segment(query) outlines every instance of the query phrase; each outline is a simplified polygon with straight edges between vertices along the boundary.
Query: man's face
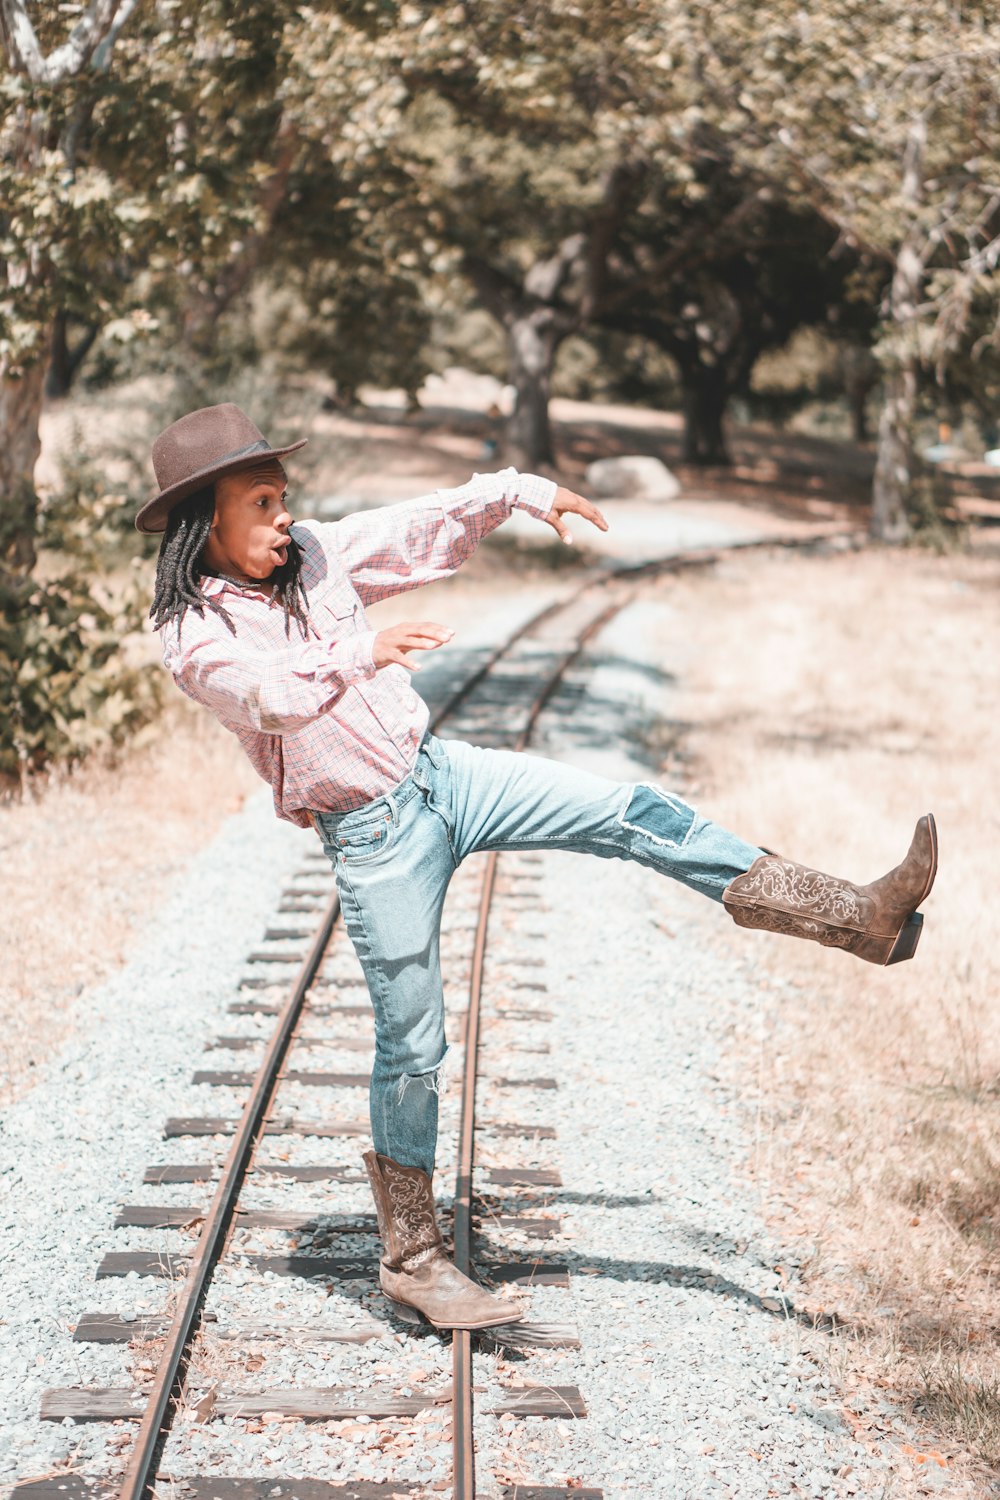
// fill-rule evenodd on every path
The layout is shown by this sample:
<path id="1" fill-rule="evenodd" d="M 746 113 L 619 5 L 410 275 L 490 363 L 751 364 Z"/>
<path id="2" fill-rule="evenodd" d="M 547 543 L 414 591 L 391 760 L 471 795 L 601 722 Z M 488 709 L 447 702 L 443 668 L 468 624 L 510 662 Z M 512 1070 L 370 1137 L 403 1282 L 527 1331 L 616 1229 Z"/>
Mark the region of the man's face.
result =
<path id="1" fill-rule="evenodd" d="M 212 569 L 264 580 L 285 562 L 292 519 L 286 507 L 286 478 L 280 463 L 272 460 L 257 467 L 219 478 L 215 483 L 216 508 L 209 538 L 204 550 L 204 561 Z"/>

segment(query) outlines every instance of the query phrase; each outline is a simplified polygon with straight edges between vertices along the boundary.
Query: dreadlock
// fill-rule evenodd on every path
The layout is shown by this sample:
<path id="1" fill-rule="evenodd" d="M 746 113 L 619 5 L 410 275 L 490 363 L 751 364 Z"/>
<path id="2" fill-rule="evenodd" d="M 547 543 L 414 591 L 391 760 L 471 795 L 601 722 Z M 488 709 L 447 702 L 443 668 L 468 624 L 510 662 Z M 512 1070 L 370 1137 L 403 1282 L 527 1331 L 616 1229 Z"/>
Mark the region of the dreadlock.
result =
<path id="1" fill-rule="evenodd" d="M 237 632 L 230 615 L 218 601 L 205 595 L 201 586 L 201 559 L 215 512 L 214 486 L 210 485 L 193 494 L 171 509 L 159 550 L 153 600 L 149 613 L 157 629 L 175 619 L 179 625 L 185 610 L 190 606 L 202 617 L 206 605 L 220 615 L 233 635 Z M 307 599 L 301 579 L 302 553 L 294 538 L 289 543 L 285 560 L 269 577 L 284 608 L 285 636 L 290 638 L 290 623 L 294 616 L 304 640 L 307 636 Z"/>

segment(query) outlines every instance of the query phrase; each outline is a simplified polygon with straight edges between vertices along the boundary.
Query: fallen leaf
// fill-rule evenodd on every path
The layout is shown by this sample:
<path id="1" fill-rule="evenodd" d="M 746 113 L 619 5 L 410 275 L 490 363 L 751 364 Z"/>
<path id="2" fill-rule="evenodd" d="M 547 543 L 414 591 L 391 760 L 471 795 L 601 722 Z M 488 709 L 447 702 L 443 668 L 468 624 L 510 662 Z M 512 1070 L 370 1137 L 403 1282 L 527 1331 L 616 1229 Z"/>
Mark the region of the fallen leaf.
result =
<path id="1" fill-rule="evenodd" d="M 206 1421 L 211 1414 L 216 1403 L 216 1391 L 218 1387 L 217 1381 L 191 1409 L 192 1419 L 202 1422 Z"/>

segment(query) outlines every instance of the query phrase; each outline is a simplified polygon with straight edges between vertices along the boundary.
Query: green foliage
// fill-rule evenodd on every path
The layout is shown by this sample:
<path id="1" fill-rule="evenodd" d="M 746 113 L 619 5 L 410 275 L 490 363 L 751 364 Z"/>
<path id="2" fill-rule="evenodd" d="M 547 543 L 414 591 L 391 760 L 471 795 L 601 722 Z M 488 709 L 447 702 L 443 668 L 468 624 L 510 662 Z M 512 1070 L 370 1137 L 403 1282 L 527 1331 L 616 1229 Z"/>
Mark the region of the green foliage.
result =
<path id="1" fill-rule="evenodd" d="M 148 605 L 147 590 L 136 571 L 123 581 L 105 572 L 107 551 L 120 554 L 121 495 L 109 493 L 96 467 L 83 461 L 68 476 L 62 491 L 40 507 L 38 538 L 44 551 L 43 564 L 34 574 L 0 572 L 0 700 L 5 706 L 0 722 L 0 783 L 24 787 L 30 777 L 57 762 L 75 761 L 94 751 L 129 743 L 158 712 L 161 700 L 160 669 L 141 660 L 139 634 Z M 8 543 L 9 516 L 0 512 L 0 550 Z M 59 558 L 52 577 L 44 563 Z"/>
<path id="2" fill-rule="evenodd" d="M 953 507 L 951 487 L 938 467 L 931 465 L 920 465 L 911 485 L 908 506 L 913 542 L 940 555 L 959 550 L 968 541 L 969 523 L 958 515 Z"/>
<path id="3" fill-rule="evenodd" d="M 107 47 L 58 82 L 37 83 L 15 57 L 0 84 L 0 378 L 41 358 L 57 313 L 105 330 L 90 357 L 98 379 L 156 360 L 181 375 L 196 355 L 204 400 L 220 400 L 241 368 L 259 367 L 259 350 L 323 369 L 349 398 L 363 382 L 400 385 L 413 394 L 438 357 L 433 332 L 450 318 L 458 333 L 472 303 L 495 320 L 479 361 L 545 401 L 559 346 L 573 338 L 556 370 L 557 389 L 674 399 L 679 374 L 689 416 L 711 429 L 732 392 L 748 393 L 754 363 L 805 321 L 863 352 L 880 306 L 886 322 L 875 355 L 888 382 L 901 367 L 986 410 L 996 405 L 1000 222 L 993 169 L 1000 147 L 1000 27 L 994 6 L 838 0 L 807 8 L 790 0 L 744 0 L 722 7 L 667 0 L 515 0 L 507 5 L 376 0 L 139 0 Z M 34 454 L 5 458 L 3 438 L 26 423 L 18 414 L 0 432 L 0 502 L 14 504 Z M 43 52 L 64 41 L 72 7 L 30 6 Z M 249 314 L 262 287 L 288 310 L 262 337 Z M 870 376 L 844 372 L 856 423 Z M 766 393 L 776 411 L 796 404 L 794 390 Z M 22 538 L 31 539 L 32 507 L 18 500 Z M 898 427 L 914 416 L 899 404 Z"/>

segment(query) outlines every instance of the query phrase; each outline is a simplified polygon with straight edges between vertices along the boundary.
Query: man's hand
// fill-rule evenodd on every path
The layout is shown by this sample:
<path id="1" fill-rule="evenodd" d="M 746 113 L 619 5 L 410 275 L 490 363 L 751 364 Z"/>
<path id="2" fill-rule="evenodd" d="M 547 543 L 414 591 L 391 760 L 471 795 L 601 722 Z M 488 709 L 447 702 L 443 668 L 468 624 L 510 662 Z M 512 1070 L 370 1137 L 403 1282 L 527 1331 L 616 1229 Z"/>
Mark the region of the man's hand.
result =
<path id="1" fill-rule="evenodd" d="M 376 634 L 373 650 L 373 659 L 377 668 L 397 663 L 413 673 L 422 669 L 403 653 L 409 650 L 431 650 L 448 643 L 454 636 L 454 630 L 431 622 L 404 622 L 384 629 Z"/>
<path id="2" fill-rule="evenodd" d="M 558 487 L 550 513 L 543 519 L 554 528 L 564 543 L 572 546 L 574 538 L 561 518 L 566 513 L 575 513 L 579 514 L 603 531 L 608 531 L 608 522 L 602 513 L 594 504 L 564 487 Z"/>

